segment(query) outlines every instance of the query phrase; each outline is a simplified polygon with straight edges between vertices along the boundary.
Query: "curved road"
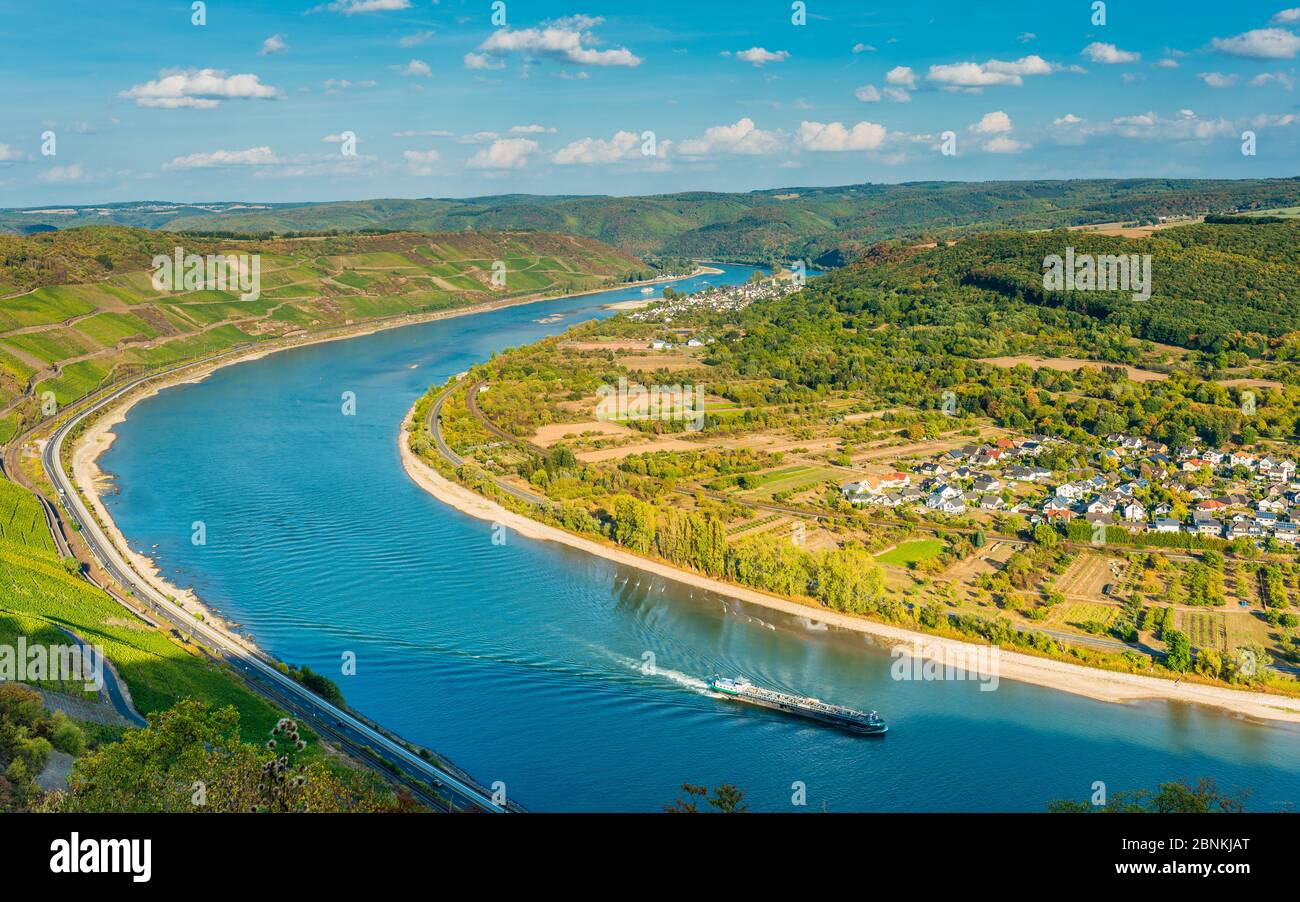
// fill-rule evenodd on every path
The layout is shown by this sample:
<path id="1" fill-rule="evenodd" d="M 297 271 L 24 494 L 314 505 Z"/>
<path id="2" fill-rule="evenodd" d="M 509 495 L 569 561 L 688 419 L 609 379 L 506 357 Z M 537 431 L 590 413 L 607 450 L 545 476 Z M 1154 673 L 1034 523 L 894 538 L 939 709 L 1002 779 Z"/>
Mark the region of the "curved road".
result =
<path id="1" fill-rule="evenodd" d="M 430 434 L 443 457 L 454 466 L 459 467 L 465 461 L 446 444 L 441 432 L 440 419 L 443 405 L 448 396 L 460 384 L 458 379 L 446 387 L 441 391 L 434 403 L 424 427 Z M 481 414 L 471 396 L 475 398 L 482 383 L 473 383 L 467 396 L 467 405 L 473 414 L 480 419 L 488 430 L 517 445 L 521 440 L 511 436 L 493 425 Z M 523 502 L 538 505 L 545 503 L 546 499 L 500 480 L 492 478 L 498 489 Z M 524 443 L 529 448 L 535 447 Z"/>
<path id="2" fill-rule="evenodd" d="M 273 665 L 230 639 L 222 632 L 181 611 L 137 573 L 105 534 L 76 491 L 62 464 L 63 442 L 82 420 L 118 400 L 143 383 L 167 374 L 155 374 L 136 379 L 66 419 L 42 449 L 42 463 L 65 509 L 79 527 L 81 536 L 105 572 L 147 606 L 154 616 L 172 625 L 180 634 L 194 634 L 243 674 L 270 688 L 272 694 L 294 712 L 326 726 L 321 733 L 336 736 L 349 745 L 372 752 L 393 769 L 432 784 L 458 807 L 503 814 L 507 809 L 495 803 L 488 792 L 468 780 L 439 768 L 349 713 L 329 703 L 279 671 Z"/>

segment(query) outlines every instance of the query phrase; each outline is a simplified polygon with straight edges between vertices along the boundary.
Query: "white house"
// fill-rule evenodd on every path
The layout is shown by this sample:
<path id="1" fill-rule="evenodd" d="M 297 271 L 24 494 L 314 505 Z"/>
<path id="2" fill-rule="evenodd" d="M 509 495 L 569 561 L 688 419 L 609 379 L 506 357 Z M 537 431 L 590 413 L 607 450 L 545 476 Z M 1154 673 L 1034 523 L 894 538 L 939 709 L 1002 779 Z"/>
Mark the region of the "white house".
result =
<path id="1" fill-rule="evenodd" d="M 1135 501 L 1131 501 L 1122 508 L 1122 516 L 1126 521 L 1135 522 L 1141 522 L 1146 520 L 1146 511 L 1142 504 Z"/>

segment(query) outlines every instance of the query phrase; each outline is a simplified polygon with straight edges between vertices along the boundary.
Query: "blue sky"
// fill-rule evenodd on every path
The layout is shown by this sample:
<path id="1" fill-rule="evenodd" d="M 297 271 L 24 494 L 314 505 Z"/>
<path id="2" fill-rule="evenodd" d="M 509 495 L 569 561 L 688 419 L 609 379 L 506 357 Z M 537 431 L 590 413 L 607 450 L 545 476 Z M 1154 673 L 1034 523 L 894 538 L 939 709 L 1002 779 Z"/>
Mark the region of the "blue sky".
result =
<path id="1" fill-rule="evenodd" d="M 1106 3 L 1105 24 L 1095 24 L 1091 0 L 866 3 L 807 0 L 805 24 L 790 1 L 504 2 L 505 25 L 494 24 L 492 0 L 208 1 L 204 25 L 195 25 L 188 0 L 54 3 L 0 0 L 0 77 L 6 87 L 0 111 L 0 207 L 149 199 L 282 201 L 532 193 L 652 193 L 940 179 L 1295 176 L 1300 171 L 1300 1 L 1126 0 Z M 1241 134 L 1255 132 L 1257 153 L 1243 155 Z M 942 153 L 944 132 L 954 135 L 956 154 Z M 44 154 L 42 134 L 53 131 L 55 154 Z"/>

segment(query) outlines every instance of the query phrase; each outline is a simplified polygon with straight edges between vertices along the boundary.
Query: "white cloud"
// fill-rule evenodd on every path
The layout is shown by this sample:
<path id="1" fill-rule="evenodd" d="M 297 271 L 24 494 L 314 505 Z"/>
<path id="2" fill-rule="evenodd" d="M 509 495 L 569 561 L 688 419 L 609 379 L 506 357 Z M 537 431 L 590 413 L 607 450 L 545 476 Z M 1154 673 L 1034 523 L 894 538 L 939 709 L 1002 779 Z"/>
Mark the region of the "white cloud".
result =
<path id="1" fill-rule="evenodd" d="M 874 85 L 864 85 L 859 87 L 855 90 L 854 95 L 858 100 L 867 103 L 873 103 L 881 101 L 881 94 Z"/>
<path id="2" fill-rule="evenodd" d="M 426 62 L 416 59 L 412 59 L 404 66 L 397 66 L 391 67 L 401 75 L 405 77 L 431 77 L 431 68 Z"/>
<path id="3" fill-rule="evenodd" d="M 414 151 L 408 150 L 403 152 L 403 157 L 406 161 L 411 174 L 419 176 L 433 175 L 432 165 L 440 160 L 440 155 L 437 150 L 431 149 L 424 151 Z"/>
<path id="4" fill-rule="evenodd" d="M 750 63 L 759 68 L 769 62 L 781 62 L 789 57 L 789 53 L 783 50 L 777 51 L 769 51 L 762 47 L 755 46 L 745 50 L 736 52 L 735 57 L 742 61 Z"/>
<path id="5" fill-rule="evenodd" d="M 138 106 L 157 108 L 216 108 L 223 99 L 272 99 L 278 96 L 278 89 L 260 82 L 259 76 L 249 73 L 226 76 L 225 71 L 207 68 L 196 70 L 161 72 L 159 78 L 120 92 L 119 96 L 134 100 Z"/>
<path id="6" fill-rule="evenodd" d="M 867 52 L 876 52 L 876 48 L 872 45 L 860 42 L 855 44 L 852 50 L 853 54 L 857 54 Z"/>
<path id="7" fill-rule="evenodd" d="M 1237 137 L 1237 131 L 1234 125 L 1226 119 L 1201 119 L 1192 110 L 1182 109 L 1174 120 L 1165 119 L 1152 112 L 1138 115 L 1121 117 L 1112 120 L 1115 132 L 1124 137 L 1150 139 L 1207 139 L 1215 137 Z"/>
<path id="8" fill-rule="evenodd" d="M 1160 120 L 1155 112 L 1152 111 L 1147 113 L 1118 117 L 1112 120 L 1114 124 L 1121 126 L 1148 127 L 1153 126 Z M 1183 110 L 1179 113 L 1184 118 L 1188 118 L 1195 114 L 1188 110 Z"/>
<path id="9" fill-rule="evenodd" d="M 972 124 L 968 127 L 971 132 L 980 135 L 992 136 L 982 146 L 985 151 L 991 153 L 1019 153 L 1030 146 L 1009 136 L 1014 129 L 1012 121 L 1008 114 L 1003 111 L 994 111 L 985 114 L 978 122 Z M 1071 115 L 1065 119 L 1073 119 Z M 1057 120 L 1058 124 L 1064 120 Z"/>
<path id="10" fill-rule="evenodd" d="M 1235 73 L 1226 75 L 1217 71 L 1215 72 L 1201 72 L 1196 77 L 1209 87 L 1216 88 L 1226 88 L 1235 85 L 1238 81 L 1238 77 Z"/>
<path id="11" fill-rule="evenodd" d="M 890 70 L 886 76 L 886 84 L 913 89 L 916 87 L 916 76 L 914 72 L 910 67 L 903 66 L 899 66 Z"/>
<path id="12" fill-rule="evenodd" d="M 1017 153 L 1021 152 L 1029 147 L 1027 144 L 1006 136 L 1000 136 L 992 139 L 985 143 L 984 147 L 985 151 L 992 153 Z"/>
<path id="13" fill-rule="evenodd" d="M 556 129 L 552 127 L 548 127 L 538 124 L 527 124 L 525 125 L 515 125 L 510 128 L 510 132 L 516 134 L 551 134 L 555 133 Z"/>
<path id="14" fill-rule="evenodd" d="M 1118 48 L 1115 44 L 1099 42 L 1093 42 L 1083 49 L 1082 53 L 1095 63 L 1104 64 L 1117 64 L 1132 63 L 1140 60 L 1140 53 L 1122 50 Z"/>
<path id="15" fill-rule="evenodd" d="M 258 53 L 259 56 L 268 56 L 286 50 L 288 46 L 282 34 L 277 33 L 265 39 Z"/>
<path id="16" fill-rule="evenodd" d="M 1154 63 L 1153 66 L 1157 68 L 1170 69 L 1177 69 L 1180 65 L 1177 60 L 1170 58 L 1164 58 Z"/>
<path id="17" fill-rule="evenodd" d="M 1251 30 L 1231 38 L 1214 38 L 1211 43 L 1214 50 L 1227 55 L 1257 59 L 1271 59 L 1294 58 L 1300 50 L 1300 36 L 1280 28 Z"/>
<path id="18" fill-rule="evenodd" d="M 501 69 L 505 67 L 504 61 L 498 58 L 485 54 L 471 52 L 466 54 L 463 59 L 465 68 L 472 70 L 490 70 Z"/>
<path id="19" fill-rule="evenodd" d="M 73 164 L 66 166 L 54 166 L 40 173 L 37 178 L 44 183 L 66 183 L 82 181 L 87 177 L 80 164 Z"/>
<path id="20" fill-rule="evenodd" d="M 761 155 L 776 152 L 783 144 L 781 137 L 775 133 L 757 129 L 752 119 L 745 117 L 730 125 L 713 126 L 707 129 L 702 137 L 683 140 L 677 149 L 683 156 L 704 156 L 715 154 Z"/>
<path id="21" fill-rule="evenodd" d="M 398 42 L 400 47 L 407 48 L 417 46 L 426 42 L 435 36 L 435 32 L 430 30 L 425 30 L 401 37 Z"/>
<path id="22" fill-rule="evenodd" d="M 317 9 L 323 8 L 349 16 L 357 14 L 361 14 L 408 9 L 411 5 L 410 0 L 337 0 Z"/>
<path id="23" fill-rule="evenodd" d="M 881 125 L 865 121 L 857 123 L 850 129 L 840 122 L 822 123 L 804 121 L 799 125 L 798 140 L 801 147 L 809 151 L 822 152 L 833 152 L 874 150 L 880 147 L 886 136 L 886 128 Z"/>
<path id="24" fill-rule="evenodd" d="M 1025 76 L 1046 75 L 1053 71 L 1052 65 L 1038 55 L 1030 55 L 1014 61 L 989 60 L 983 64 L 970 62 L 931 66 L 927 75 L 927 81 L 944 86 L 947 90 L 977 90 L 989 86 L 1021 86 Z"/>
<path id="25" fill-rule="evenodd" d="M 980 121 L 968 127 L 971 131 L 980 134 L 997 134 L 1013 131 L 1013 126 L 1010 117 L 1003 111 L 993 111 L 985 114 Z"/>
<path id="26" fill-rule="evenodd" d="M 1037 35 L 1035 33 L 1026 31 L 1020 34 L 1017 39 L 1021 43 L 1029 43 L 1036 39 Z"/>
<path id="27" fill-rule="evenodd" d="M 1264 87 L 1270 84 L 1275 83 L 1289 91 L 1294 88 L 1295 81 L 1292 75 L 1282 72 L 1273 72 L 1271 73 L 1262 73 L 1253 77 L 1249 83 L 1250 87 Z"/>
<path id="28" fill-rule="evenodd" d="M 181 170 L 235 166 L 260 166 L 276 164 L 282 162 L 270 146 L 260 146 L 243 150 L 218 150 L 210 152 L 203 152 L 174 158 L 162 167 L 168 170 Z"/>
<path id="29" fill-rule="evenodd" d="M 1242 119 L 1234 122 L 1224 118 L 1201 118 L 1193 110 L 1184 108 L 1171 117 L 1164 117 L 1153 111 L 1137 114 L 1116 117 L 1107 122 L 1089 123 L 1081 119 L 1066 117 L 1056 120 L 1055 125 L 1062 126 L 1054 130 L 1053 138 L 1060 143 L 1080 144 L 1087 140 L 1100 137 L 1115 137 L 1135 140 L 1158 141 L 1202 141 L 1237 138 L 1242 128 L 1247 126 L 1252 120 Z M 1256 127 L 1281 126 L 1289 124 L 1284 117 L 1256 117 Z"/>
<path id="30" fill-rule="evenodd" d="M 495 32 L 479 45 L 478 50 L 497 57 L 518 53 L 528 56 L 550 58 L 580 65 L 634 67 L 639 66 L 643 60 L 625 48 L 598 50 L 588 45 L 594 42 L 589 29 L 604 20 L 595 17 L 574 16 L 544 24 L 542 27 L 521 29 L 503 28 Z M 470 68 L 488 68 L 471 64 L 468 55 L 465 64 Z"/>
<path id="31" fill-rule="evenodd" d="M 629 131 L 619 131 L 609 140 L 593 138 L 584 138 L 569 144 L 552 155 L 552 162 L 561 165 L 586 164 L 606 164 L 625 161 L 645 160 L 652 158 L 642 152 L 642 140 L 636 133 Z M 655 157 L 666 158 L 669 141 L 656 142 Z"/>
<path id="32" fill-rule="evenodd" d="M 911 101 L 911 95 L 907 90 L 900 88 L 885 88 L 882 92 L 885 96 L 898 103 L 907 103 Z"/>
<path id="33" fill-rule="evenodd" d="M 30 159 L 28 155 L 14 148 L 7 144 L 0 143 L 0 162 L 10 162 Z"/>
<path id="34" fill-rule="evenodd" d="M 1293 24 L 1300 23 L 1300 6 L 1295 8 L 1285 9 L 1274 15 L 1270 21 L 1274 24 Z"/>
<path id="35" fill-rule="evenodd" d="M 1065 116 L 1058 118 L 1053 121 L 1053 125 L 1058 126 L 1069 126 L 1082 123 L 1086 120 L 1071 113 L 1067 113 Z"/>
<path id="36" fill-rule="evenodd" d="M 476 169 L 494 169 L 499 170 L 521 168 L 526 166 L 531 155 L 538 150 L 539 146 L 537 142 L 530 139 L 516 138 L 495 140 L 491 145 L 477 152 L 467 160 L 466 167 Z"/>
<path id="37" fill-rule="evenodd" d="M 1248 121 L 1254 128 L 1284 127 L 1292 125 L 1300 121 L 1300 116 L 1293 114 L 1285 114 L 1281 115 L 1273 114 L 1259 114 Z"/>

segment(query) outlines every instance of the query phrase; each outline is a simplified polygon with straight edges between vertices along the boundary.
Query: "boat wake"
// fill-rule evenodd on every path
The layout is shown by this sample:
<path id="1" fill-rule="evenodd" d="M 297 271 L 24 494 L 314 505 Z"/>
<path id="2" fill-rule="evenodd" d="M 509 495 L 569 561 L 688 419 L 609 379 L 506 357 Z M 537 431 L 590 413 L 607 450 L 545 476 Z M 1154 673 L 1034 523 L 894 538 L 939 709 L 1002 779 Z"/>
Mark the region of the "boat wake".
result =
<path id="1" fill-rule="evenodd" d="M 657 665 L 649 665 L 643 661 L 619 655 L 615 655 L 616 660 L 621 664 L 645 677 L 662 679 L 698 693 L 708 697 L 717 698 L 722 697 L 710 688 L 708 681 L 676 670 Z"/>

